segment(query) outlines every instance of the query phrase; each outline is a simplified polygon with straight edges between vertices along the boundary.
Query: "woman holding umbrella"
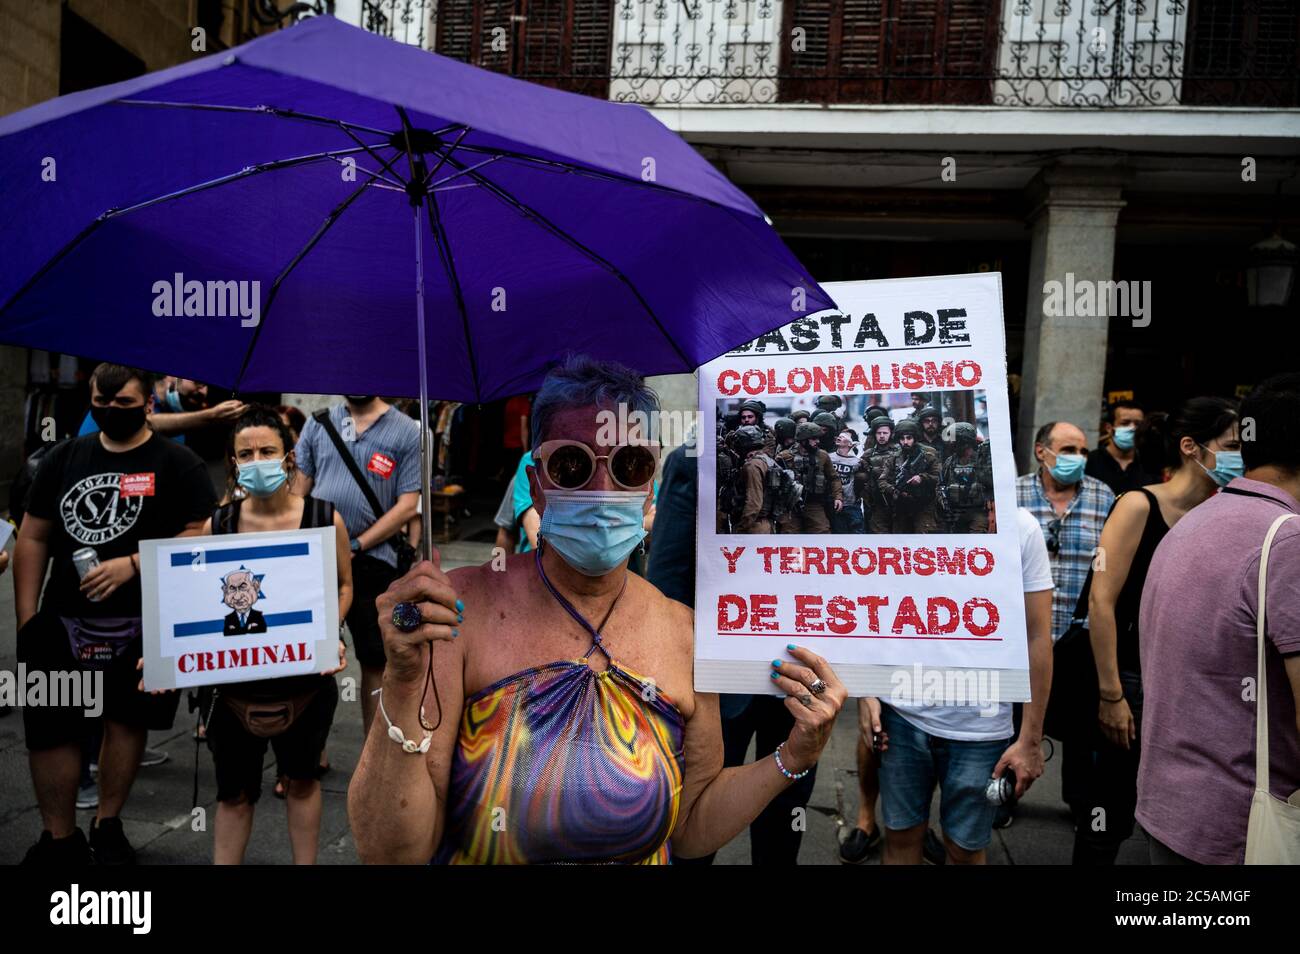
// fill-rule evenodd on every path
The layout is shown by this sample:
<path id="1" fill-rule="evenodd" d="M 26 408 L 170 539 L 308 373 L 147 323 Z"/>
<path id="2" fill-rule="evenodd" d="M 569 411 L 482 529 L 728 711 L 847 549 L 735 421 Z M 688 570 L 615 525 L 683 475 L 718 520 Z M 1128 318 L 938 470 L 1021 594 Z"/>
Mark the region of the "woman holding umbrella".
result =
<path id="1" fill-rule="evenodd" d="M 660 863 L 712 853 L 745 828 L 771 800 L 816 763 L 847 693 L 825 659 L 792 645 L 785 660 L 774 660 L 771 675 L 796 723 L 772 758 L 725 770 L 717 696 L 693 692 L 692 612 L 625 569 L 644 534 L 642 520 L 657 463 L 657 445 L 633 435 L 623 444 L 607 444 L 600 411 L 657 412 L 657 400 L 638 374 L 620 366 L 575 357 L 547 377 L 534 403 L 532 493 L 542 519 L 538 551 L 513 556 L 501 572 L 488 565 L 445 573 L 426 561 L 395 583 L 377 603 L 388 657 L 379 711 L 349 790 L 349 813 L 359 853 L 369 863 Z M 431 652 L 437 713 L 421 708 Z"/>

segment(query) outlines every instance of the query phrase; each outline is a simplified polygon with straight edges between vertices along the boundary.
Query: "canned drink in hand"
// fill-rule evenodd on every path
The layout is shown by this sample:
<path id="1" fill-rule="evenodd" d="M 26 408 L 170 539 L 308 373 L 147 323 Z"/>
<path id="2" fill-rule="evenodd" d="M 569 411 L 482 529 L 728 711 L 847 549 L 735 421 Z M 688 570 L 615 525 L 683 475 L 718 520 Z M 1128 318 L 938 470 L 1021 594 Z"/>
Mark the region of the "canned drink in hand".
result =
<path id="1" fill-rule="evenodd" d="M 994 805 L 1004 805 L 1012 803 L 1015 799 L 1016 780 L 1014 772 L 1009 768 L 1003 771 L 1002 777 L 990 778 L 986 786 L 985 795 L 987 801 Z"/>
<path id="2" fill-rule="evenodd" d="M 100 561 L 96 549 L 89 547 L 85 547 L 74 552 L 72 556 L 73 563 L 80 579 L 84 579 L 89 571 L 100 565 Z"/>

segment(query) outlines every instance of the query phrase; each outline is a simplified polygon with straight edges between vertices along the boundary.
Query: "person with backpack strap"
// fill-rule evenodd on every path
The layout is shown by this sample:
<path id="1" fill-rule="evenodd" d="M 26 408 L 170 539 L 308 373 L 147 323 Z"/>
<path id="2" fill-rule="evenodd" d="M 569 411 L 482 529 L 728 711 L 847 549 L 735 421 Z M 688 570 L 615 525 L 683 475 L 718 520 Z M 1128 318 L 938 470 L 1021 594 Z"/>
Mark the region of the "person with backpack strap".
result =
<path id="1" fill-rule="evenodd" d="M 253 825 L 254 807 L 261 794 L 262 767 L 268 742 L 275 752 L 280 770 L 287 777 L 286 800 L 293 863 L 316 863 L 322 807 L 318 768 L 339 698 L 334 674 L 346 666 L 345 647 L 340 634 L 338 667 L 327 672 L 220 685 L 202 696 L 207 741 L 215 762 L 218 790 L 218 804 L 214 829 L 214 863 L 235 864 L 241 863 Z M 295 466 L 291 432 L 273 408 L 251 404 L 233 425 L 229 455 L 233 481 L 246 495 L 219 506 L 202 529 L 207 535 L 335 527 L 339 618 L 344 619 L 352 601 L 352 576 L 346 524 L 330 502 L 291 494 L 289 478 Z"/>
<path id="2" fill-rule="evenodd" d="M 372 693 L 381 683 L 386 658 L 374 602 L 414 561 L 414 549 L 400 531 L 415 517 L 420 496 L 420 424 L 374 395 L 345 395 L 346 402 L 312 415 L 306 422 L 297 446 L 293 492 L 302 496 L 310 494 L 333 503 L 347 526 L 355 597 L 346 619 L 354 650 L 362 671 L 362 712 L 367 731 L 375 718 L 377 704 Z"/>

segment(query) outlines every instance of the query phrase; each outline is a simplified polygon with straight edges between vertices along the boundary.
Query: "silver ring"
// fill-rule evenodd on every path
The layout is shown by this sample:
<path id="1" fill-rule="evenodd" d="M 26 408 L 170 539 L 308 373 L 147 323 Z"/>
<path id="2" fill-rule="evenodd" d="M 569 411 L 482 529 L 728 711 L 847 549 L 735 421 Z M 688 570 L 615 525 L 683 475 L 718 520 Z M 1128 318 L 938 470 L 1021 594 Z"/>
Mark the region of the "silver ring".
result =
<path id="1" fill-rule="evenodd" d="M 811 694 L 807 693 L 803 693 L 798 698 L 801 703 L 807 708 L 812 709 L 813 707 L 813 698 Z"/>
<path id="2" fill-rule="evenodd" d="M 820 678 L 817 678 L 809 687 L 810 692 L 814 695 L 820 696 L 822 694 L 827 690 L 828 686 L 826 682 Z"/>

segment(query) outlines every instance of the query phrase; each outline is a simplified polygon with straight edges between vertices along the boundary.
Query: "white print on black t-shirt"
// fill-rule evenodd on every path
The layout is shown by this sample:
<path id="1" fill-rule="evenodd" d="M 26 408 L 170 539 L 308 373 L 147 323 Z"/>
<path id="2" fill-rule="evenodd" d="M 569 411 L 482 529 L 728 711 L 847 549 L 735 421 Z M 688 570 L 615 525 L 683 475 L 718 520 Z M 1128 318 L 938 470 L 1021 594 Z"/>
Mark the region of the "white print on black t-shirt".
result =
<path id="1" fill-rule="evenodd" d="M 113 540 L 127 532 L 135 525 L 143 507 L 143 496 L 122 496 L 120 491 L 123 474 L 119 472 L 97 473 L 78 482 L 65 494 L 60 504 L 60 512 L 66 531 L 71 538 L 85 545 L 97 545 Z"/>

